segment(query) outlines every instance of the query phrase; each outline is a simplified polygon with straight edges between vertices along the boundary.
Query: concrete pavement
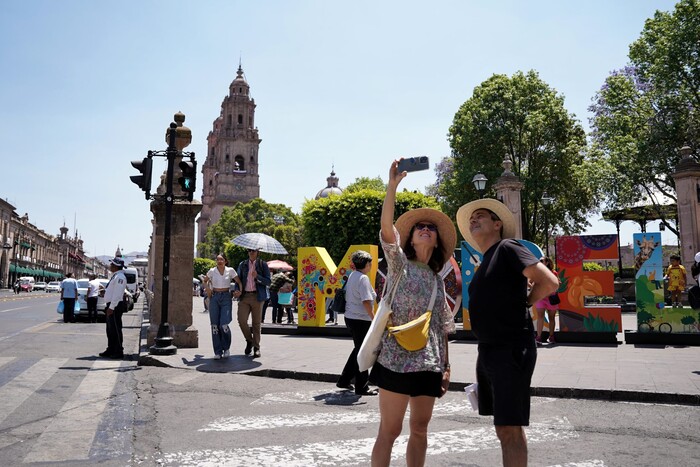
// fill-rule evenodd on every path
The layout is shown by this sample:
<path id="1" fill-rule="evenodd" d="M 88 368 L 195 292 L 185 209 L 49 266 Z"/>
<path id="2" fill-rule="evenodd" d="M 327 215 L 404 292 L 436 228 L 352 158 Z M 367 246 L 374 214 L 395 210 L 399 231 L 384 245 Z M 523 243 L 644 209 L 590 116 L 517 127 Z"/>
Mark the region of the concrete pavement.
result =
<path id="1" fill-rule="evenodd" d="M 554 397 L 585 398 L 622 401 L 655 402 L 700 405 L 700 347 L 620 344 L 624 341 L 623 333 L 618 333 L 618 344 L 551 344 L 539 348 L 536 368 L 532 381 L 533 395 Z M 204 311 L 201 297 L 193 297 L 193 324 L 199 331 L 199 348 L 178 348 L 176 356 L 149 356 L 143 330 L 138 364 L 192 369 L 205 372 L 238 373 L 262 376 L 336 382 L 352 349 L 351 338 L 339 336 L 344 328 L 342 314 L 338 325 L 315 330 L 318 335 L 296 335 L 296 325 L 271 325 L 271 308 L 268 309 L 261 342 L 261 358 L 254 359 L 243 354 L 245 342 L 235 320 L 237 302 L 234 301 L 231 356 L 227 359 L 215 360 L 212 348 L 208 314 Z M 451 390 L 460 390 L 475 381 L 474 371 L 477 353 L 476 341 L 451 341 L 449 350 L 452 369 Z M 624 313 L 623 318 L 623 330 L 636 330 L 636 315 Z M 148 327 L 148 314 L 145 310 L 142 330 Z"/>

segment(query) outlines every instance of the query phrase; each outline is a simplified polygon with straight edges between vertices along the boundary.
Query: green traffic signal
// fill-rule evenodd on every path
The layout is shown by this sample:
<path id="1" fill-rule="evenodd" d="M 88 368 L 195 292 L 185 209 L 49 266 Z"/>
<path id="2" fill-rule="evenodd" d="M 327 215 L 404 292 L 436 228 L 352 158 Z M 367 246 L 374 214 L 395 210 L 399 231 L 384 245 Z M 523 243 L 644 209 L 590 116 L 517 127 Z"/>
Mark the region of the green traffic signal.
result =
<path id="1" fill-rule="evenodd" d="M 179 183 L 183 191 L 187 193 L 188 195 L 187 199 L 192 202 L 193 198 L 193 194 L 196 189 L 196 168 L 197 164 L 195 160 L 187 161 L 182 160 L 178 165 L 182 172 L 182 176 L 178 180 Z"/>

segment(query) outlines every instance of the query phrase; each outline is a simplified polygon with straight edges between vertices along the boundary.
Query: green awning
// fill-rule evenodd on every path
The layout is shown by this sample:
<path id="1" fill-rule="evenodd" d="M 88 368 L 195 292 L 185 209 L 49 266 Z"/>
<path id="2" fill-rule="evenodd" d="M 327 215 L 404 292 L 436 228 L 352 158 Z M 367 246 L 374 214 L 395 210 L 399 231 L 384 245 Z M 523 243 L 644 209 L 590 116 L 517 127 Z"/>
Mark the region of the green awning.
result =
<path id="1" fill-rule="evenodd" d="M 21 242 L 20 245 L 22 247 L 29 248 L 31 245 L 25 242 Z"/>

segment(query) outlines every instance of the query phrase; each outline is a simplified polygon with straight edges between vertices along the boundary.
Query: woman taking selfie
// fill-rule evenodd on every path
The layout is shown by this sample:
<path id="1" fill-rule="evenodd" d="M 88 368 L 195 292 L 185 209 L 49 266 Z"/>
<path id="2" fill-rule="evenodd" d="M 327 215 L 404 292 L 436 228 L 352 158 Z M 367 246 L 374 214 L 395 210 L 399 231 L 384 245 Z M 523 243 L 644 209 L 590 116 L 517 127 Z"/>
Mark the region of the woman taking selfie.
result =
<path id="1" fill-rule="evenodd" d="M 401 215 L 394 225 L 394 214 L 397 187 L 408 172 L 398 172 L 398 159 L 391 164 L 386 195 L 382 209 L 380 239 L 388 267 L 387 291 L 395 287 L 391 308 L 390 326 L 400 326 L 424 315 L 428 309 L 432 309 L 425 346 L 417 350 L 408 350 L 392 335 L 384 331 L 379 354 L 370 374 L 370 381 L 379 387 L 380 424 L 372 455 L 372 466 L 389 466 L 394 442 L 401 432 L 406 409 L 410 405 L 410 431 L 406 453 L 407 466 L 424 466 L 427 447 L 427 434 L 435 400 L 445 394 L 449 384 L 450 368 L 448 354 L 447 335 L 454 331 L 453 317 L 445 301 L 444 284 L 438 274 L 451 256 L 456 242 L 456 230 L 450 219 L 438 210 L 427 208 L 414 209 Z"/>

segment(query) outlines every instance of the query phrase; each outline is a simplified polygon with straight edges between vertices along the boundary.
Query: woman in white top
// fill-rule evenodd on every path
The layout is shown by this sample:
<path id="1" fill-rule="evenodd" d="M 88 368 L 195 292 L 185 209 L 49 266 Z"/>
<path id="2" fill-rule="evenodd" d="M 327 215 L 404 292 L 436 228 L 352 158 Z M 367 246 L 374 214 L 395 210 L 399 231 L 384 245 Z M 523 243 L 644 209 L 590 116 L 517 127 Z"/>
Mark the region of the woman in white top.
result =
<path id="1" fill-rule="evenodd" d="M 239 291 L 231 291 L 231 285 L 234 280 L 238 284 L 239 290 L 243 289 L 235 269 L 227 266 L 228 262 L 223 254 L 219 254 L 216 258 L 217 266 L 209 270 L 203 281 L 208 284 L 207 291 L 209 298 L 209 311 L 213 346 L 216 359 L 230 356 L 231 334 L 229 325 L 232 320 L 232 297 L 241 295 Z"/>
<path id="2" fill-rule="evenodd" d="M 353 338 L 354 347 L 336 384 L 339 388 L 352 389 L 351 381 L 354 377 L 355 383 L 354 391 L 358 395 L 376 395 L 378 391 L 369 389 L 368 382 L 368 371 L 360 372 L 357 360 L 357 354 L 368 331 L 374 315 L 374 306 L 376 294 L 367 275 L 371 267 L 372 257 L 367 251 L 359 250 L 352 253 L 351 260 L 355 269 L 349 276 L 345 285 L 346 295 L 345 323 Z"/>

